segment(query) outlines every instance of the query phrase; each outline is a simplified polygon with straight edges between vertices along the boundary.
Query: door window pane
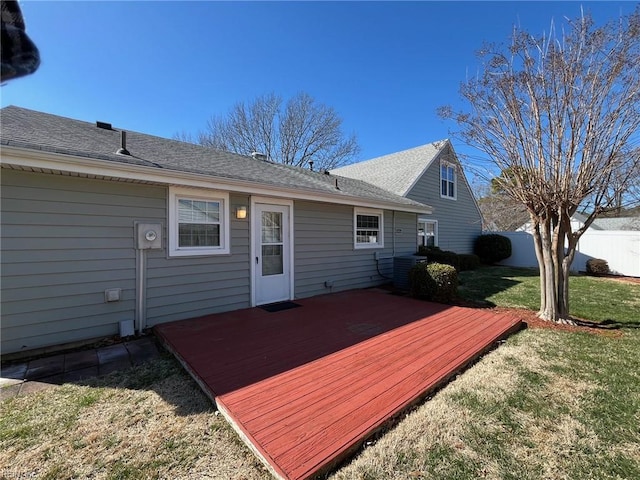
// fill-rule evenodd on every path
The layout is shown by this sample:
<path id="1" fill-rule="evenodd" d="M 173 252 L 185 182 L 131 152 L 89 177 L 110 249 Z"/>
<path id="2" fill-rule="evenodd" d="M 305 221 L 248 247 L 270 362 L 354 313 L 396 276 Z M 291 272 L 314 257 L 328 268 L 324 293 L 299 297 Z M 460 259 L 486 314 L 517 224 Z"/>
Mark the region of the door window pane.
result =
<path id="1" fill-rule="evenodd" d="M 282 212 L 262 212 L 262 243 L 278 243 L 282 242 Z"/>
<path id="2" fill-rule="evenodd" d="M 262 275 L 265 276 L 283 274 L 283 245 L 262 245 Z"/>

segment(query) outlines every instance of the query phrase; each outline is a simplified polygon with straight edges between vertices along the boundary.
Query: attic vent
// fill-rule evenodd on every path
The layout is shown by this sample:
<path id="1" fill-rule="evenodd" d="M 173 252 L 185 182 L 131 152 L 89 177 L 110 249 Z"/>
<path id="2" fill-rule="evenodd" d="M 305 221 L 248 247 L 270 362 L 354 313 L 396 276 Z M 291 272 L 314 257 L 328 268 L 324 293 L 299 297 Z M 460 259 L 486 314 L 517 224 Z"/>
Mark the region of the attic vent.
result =
<path id="1" fill-rule="evenodd" d="M 111 124 L 106 122 L 96 121 L 96 127 L 99 128 L 107 130 L 112 130 L 112 126 Z"/>
<path id="2" fill-rule="evenodd" d="M 126 131 L 122 130 L 124 131 L 119 132 L 121 133 L 121 144 L 120 148 L 116 151 L 116 154 L 125 155 L 131 155 L 129 151 L 126 148 Z"/>
<path id="3" fill-rule="evenodd" d="M 255 160 L 266 161 L 268 156 L 263 153 L 257 152 L 252 152 L 251 155 L 251 157 L 255 159 Z"/>

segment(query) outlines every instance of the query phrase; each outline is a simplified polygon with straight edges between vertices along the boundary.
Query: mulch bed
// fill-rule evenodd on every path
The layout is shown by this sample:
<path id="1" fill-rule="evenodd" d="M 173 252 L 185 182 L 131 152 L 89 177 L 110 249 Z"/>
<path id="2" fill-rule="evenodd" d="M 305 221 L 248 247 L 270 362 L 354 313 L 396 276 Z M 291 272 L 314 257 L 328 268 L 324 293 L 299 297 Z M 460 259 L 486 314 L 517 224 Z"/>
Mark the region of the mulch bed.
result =
<path id="1" fill-rule="evenodd" d="M 580 319 L 573 319 L 582 324 L 579 325 L 564 325 L 546 321 L 538 318 L 536 312 L 528 309 L 523 309 L 500 307 L 491 307 L 473 302 L 457 299 L 454 303 L 455 305 L 476 308 L 491 308 L 498 312 L 508 313 L 521 318 L 527 324 L 527 328 L 531 328 L 548 329 L 571 332 L 581 332 L 610 337 L 621 337 L 623 333 L 616 324 L 611 325 L 606 323 L 599 324 L 596 322 Z M 634 277 L 611 275 L 600 275 L 604 278 L 625 283 L 640 284 L 640 278 Z"/>
<path id="2" fill-rule="evenodd" d="M 640 284 L 640 277 L 617 276 L 614 275 L 602 275 L 602 277 L 612 280 L 621 282 L 626 283 Z"/>
<path id="3" fill-rule="evenodd" d="M 559 324 L 543 320 L 538 317 L 536 311 L 525 309 L 490 306 L 486 304 L 480 304 L 462 299 L 458 298 L 452 303 L 458 306 L 474 308 L 488 308 L 500 313 L 509 314 L 519 318 L 526 323 L 527 328 L 540 329 L 549 329 L 570 332 L 581 332 L 610 337 L 620 337 L 624 334 L 620 330 L 617 324 L 599 323 L 581 319 L 573 318 L 581 325 L 569 325 Z M 640 284 L 640 279 L 633 279 L 638 281 Z M 632 278 L 630 277 L 621 277 L 624 278 Z"/>
<path id="4" fill-rule="evenodd" d="M 537 317 L 537 313 L 535 311 L 524 309 L 507 308 L 495 307 L 496 311 L 510 314 L 521 318 L 527 324 L 527 328 L 540 329 L 549 329 L 570 332 L 582 332 L 597 335 L 601 335 L 609 337 L 620 337 L 624 334 L 617 327 L 609 326 L 605 324 L 599 324 L 585 320 L 575 319 L 576 321 L 585 323 L 582 325 L 567 325 L 559 324 L 543 320 Z"/>

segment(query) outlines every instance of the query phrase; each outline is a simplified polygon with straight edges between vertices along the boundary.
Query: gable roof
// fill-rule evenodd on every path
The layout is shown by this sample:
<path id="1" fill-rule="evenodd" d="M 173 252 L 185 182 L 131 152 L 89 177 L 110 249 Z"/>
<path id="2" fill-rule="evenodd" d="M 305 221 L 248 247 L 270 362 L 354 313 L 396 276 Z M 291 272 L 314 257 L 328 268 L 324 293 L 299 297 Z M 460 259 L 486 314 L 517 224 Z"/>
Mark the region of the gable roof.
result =
<path id="1" fill-rule="evenodd" d="M 281 191 L 318 196 L 325 200 L 335 203 L 354 204 L 366 204 L 412 212 L 431 212 L 429 206 L 402 197 L 364 181 L 255 159 L 250 157 L 183 142 L 135 132 L 127 131 L 127 149 L 132 155 L 123 155 L 115 152 L 120 146 L 120 130 L 100 128 L 95 124 L 12 106 L 0 109 L 0 143 L 3 147 L 2 166 L 10 166 L 14 160 L 5 159 L 7 150 L 24 150 L 33 153 L 45 152 L 47 158 L 54 158 L 61 162 L 65 159 L 73 159 L 78 165 L 97 161 L 118 179 L 117 171 L 129 170 L 149 172 L 173 179 L 164 183 L 181 184 L 180 179 L 186 176 L 196 176 L 227 185 L 265 187 L 271 191 Z"/>
<path id="2" fill-rule="evenodd" d="M 592 226 L 593 228 L 594 224 L 602 230 L 615 230 L 636 231 L 640 230 L 640 217 L 602 217 L 594 220 Z"/>
<path id="3" fill-rule="evenodd" d="M 595 218 L 589 227 L 589 229 L 599 231 L 640 231 L 640 216 L 629 216 L 625 217 L 601 217 Z M 583 225 L 587 219 L 587 215 L 576 211 L 571 218 Z M 526 222 L 517 230 L 526 230 L 530 227 L 530 222 Z"/>
<path id="4" fill-rule="evenodd" d="M 640 216 L 627 216 L 625 217 L 599 217 L 594 219 L 589 228 L 593 230 L 601 231 L 608 230 L 621 231 L 619 230 L 636 231 L 640 230 Z M 577 212 L 572 215 L 572 219 L 579 221 L 583 225 L 587 219 L 587 215 Z"/>
<path id="5" fill-rule="evenodd" d="M 383 156 L 331 170 L 331 173 L 365 181 L 401 196 L 405 196 L 429 167 L 445 147 L 451 143 L 446 139 L 421 146 Z"/>

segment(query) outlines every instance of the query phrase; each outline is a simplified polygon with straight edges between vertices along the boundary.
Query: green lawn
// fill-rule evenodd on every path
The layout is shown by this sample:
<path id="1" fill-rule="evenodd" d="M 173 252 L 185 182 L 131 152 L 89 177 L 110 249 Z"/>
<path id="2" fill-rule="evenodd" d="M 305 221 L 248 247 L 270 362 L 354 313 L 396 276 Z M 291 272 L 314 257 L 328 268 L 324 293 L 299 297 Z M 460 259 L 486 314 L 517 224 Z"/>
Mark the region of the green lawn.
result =
<path id="1" fill-rule="evenodd" d="M 570 277 L 570 314 L 576 317 L 598 322 L 606 321 L 629 325 L 640 322 L 640 285 L 615 281 L 605 278 L 578 275 Z M 503 267 L 484 267 L 479 269 L 460 273 L 459 295 L 466 300 L 496 306 L 538 310 L 540 294 L 538 271 L 534 269 Z"/>
<path id="2" fill-rule="evenodd" d="M 640 333 L 626 330 L 620 338 L 545 329 L 530 329 L 513 336 L 400 422 L 374 445 L 366 449 L 349 465 L 334 474 L 333 480 L 365 479 L 369 480 L 432 479 L 474 479 L 481 478 L 523 480 L 554 479 L 640 479 Z"/>
<path id="3" fill-rule="evenodd" d="M 548 329 L 528 329 L 513 336 L 400 422 L 374 445 L 366 449 L 350 464 L 334 474 L 334 479 L 471 479 L 482 478 L 524 480 L 547 479 L 640 479 L 640 285 L 616 282 L 610 279 L 577 276 L 571 278 L 571 314 L 587 320 L 612 323 L 619 335 L 572 332 Z M 461 273 L 460 294 L 465 300 L 502 307 L 537 309 L 539 290 L 537 271 L 502 267 L 489 267 Z"/>
<path id="4" fill-rule="evenodd" d="M 500 347 L 492 351 L 356 455 L 354 459 L 326 477 L 332 480 L 491 479 L 535 480 L 592 479 L 640 479 L 640 320 L 639 315 L 640 285 L 623 284 L 607 279 L 572 277 L 573 314 L 594 321 L 612 320 L 621 326 L 617 335 L 530 328 L 508 338 Z M 70 385 L 3 401 L 0 406 L 0 478 L 113 479 L 211 478 L 245 480 L 271 478 L 221 417 L 216 415 L 212 404 L 176 362 L 167 355 L 150 363 L 79 385 Z M 463 272 L 460 292 L 467 300 L 489 302 L 498 306 L 537 308 L 537 277 L 534 271 L 499 267 Z"/>

